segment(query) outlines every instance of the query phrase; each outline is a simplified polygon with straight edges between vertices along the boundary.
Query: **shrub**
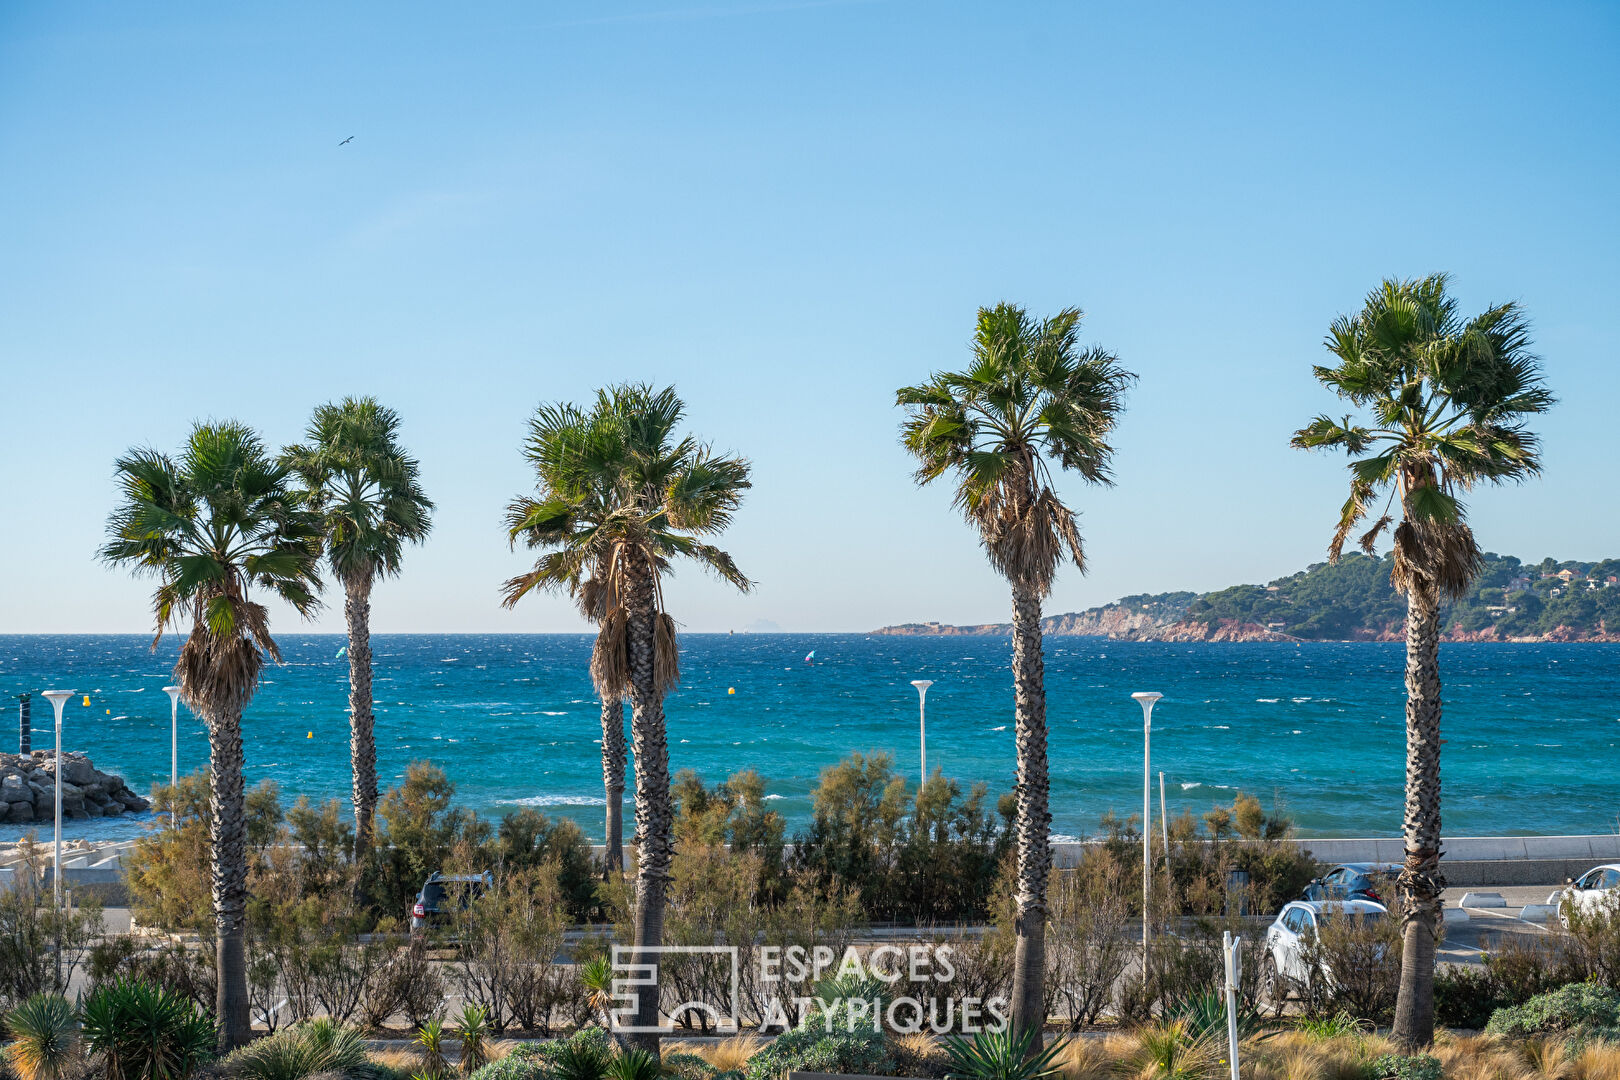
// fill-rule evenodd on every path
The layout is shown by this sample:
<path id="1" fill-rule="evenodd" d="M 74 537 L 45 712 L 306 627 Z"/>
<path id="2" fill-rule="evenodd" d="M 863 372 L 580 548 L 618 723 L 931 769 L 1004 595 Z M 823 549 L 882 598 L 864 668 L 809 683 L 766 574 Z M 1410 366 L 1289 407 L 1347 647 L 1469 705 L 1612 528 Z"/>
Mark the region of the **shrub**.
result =
<path id="1" fill-rule="evenodd" d="M 41 896 L 35 884 L 45 865 L 44 849 L 26 840 L 19 845 L 23 861 L 16 869 L 21 880 L 15 887 L 0 889 L 0 1010 L 12 1008 L 39 994 L 63 994 L 94 940 L 103 933 L 100 903 L 88 897 L 76 907 L 58 909 Z"/>
<path id="2" fill-rule="evenodd" d="M 770 1045 L 752 1056 L 743 1072 L 745 1080 L 776 1080 L 790 1070 L 848 1074 L 887 1074 L 894 1066 L 883 1037 L 867 1028 L 853 1032 L 834 1031 L 828 1035 L 822 1028 L 808 1026 L 791 1030 L 777 1037 Z"/>
<path id="3" fill-rule="evenodd" d="M 1047 959 L 1070 1020 L 1070 1030 L 1095 1023 L 1100 1015 L 1114 1005 L 1114 989 L 1130 957 L 1129 942 L 1123 931 L 1127 918 L 1131 888 L 1119 859 L 1107 849 L 1085 850 L 1078 870 L 1055 874 L 1049 898 L 1051 917 L 1048 930 Z"/>
<path id="4" fill-rule="evenodd" d="M 1306 986 L 1299 989 L 1307 1015 L 1324 1016 L 1340 1010 L 1377 1022 L 1392 1014 L 1399 986 L 1401 957 L 1400 924 L 1396 918 L 1378 914 L 1323 914 L 1315 939 L 1307 943 L 1303 957 L 1310 975 Z"/>
<path id="5" fill-rule="evenodd" d="M 5 1023 L 14 1041 L 5 1048 L 4 1059 L 22 1080 L 59 1080 L 78 1057 L 78 1029 L 72 1005 L 61 996 L 40 994 L 31 997 L 5 1017 Z"/>
<path id="6" fill-rule="evenodd" d="M 1374 1080 L 1442 1080 L 1443 1072 L 1442 1064 L 1438 1058 L 1427 1055 L 1413 1055 L 1383 1054 L 1368 1064 L 1368 1075 Z"/>
<path id="7" fill-rule="evenodd" d="M 1455 966 L 1436 970 L 1434 984 L 1435 1018 L 1438 1024 L 1448 1027 L 1472 1029 L 1483 1029 L 1495 1011 L 1507 1004 L 1499 998 L 1497 981 L 1487 967 Z"/>
<path id="8" fill-rule="evenodd" d="M 449 970 L 464 999 L 482 1009 L 490 1028 L 498 1034 L 511 1026 L 549 1031 L 556 1008 L 567 1001 L 574 985 L 555 959 L 562 948 L 564 928 L 555 867 L 544 866 L 504 873 L 492 888 L 455 914 L 452 929 L 461 951 Z"/>
<path id="9" fill-rule="evenodd" d="M 611 1060 L 606 1073 L 609 1080 L 660 1080 L 664 1073 L 664 1067 L 661 1058 L 641 1049 L 626 1049 Z"/>
<path id="10" fill-rule="evenodd" d="M 1521 1039 L 1537 1035 L 1568 1032 L 1572 1033 L 1620 1026 L 1620 993 L 1592 983 L 1569 984 L 1553 991 L 1535 996 L 1522 1005 L 1499 1009 L 1492 1015 L 1485 1029 L 1487 1033 Z"/>
<path id="11" fill-rule="evenodd" d="M 195 1003 L 162 987 L 123 979 L 96 989 L 82 1005 L 82 1029 L 87 1047 L 102 1058 L 108 1080 L 186 1080 L 196 1067 L 211 1057 L 217 1040 L 213 1019 L 197 1009 Z"/>
<path id="12" fill-rule="evenodd" d="M 413 1039 L 414 1043 L 421 1048 L 424 1060 L 422 1074 L 432 1080 L 449 1075 L 451 1070 L 444 1054 L 444 1039 L 446 1034 L 443 1022 L 436 1018 L 429 1018 L 418 1026 L 418 1030 Z"/>
<path id="13" fill-rule="evenodd" d="M 299 1024 L 252 1043 L 227 1056 L 221 1065 L 225 1074 L 238 1080 L 304 1080 L 317 1074 L 334 1073 L 351 1077 L 363 1076 L 369 1065 L 362 1034 L 356 1029 L 323 1018 Z"/>

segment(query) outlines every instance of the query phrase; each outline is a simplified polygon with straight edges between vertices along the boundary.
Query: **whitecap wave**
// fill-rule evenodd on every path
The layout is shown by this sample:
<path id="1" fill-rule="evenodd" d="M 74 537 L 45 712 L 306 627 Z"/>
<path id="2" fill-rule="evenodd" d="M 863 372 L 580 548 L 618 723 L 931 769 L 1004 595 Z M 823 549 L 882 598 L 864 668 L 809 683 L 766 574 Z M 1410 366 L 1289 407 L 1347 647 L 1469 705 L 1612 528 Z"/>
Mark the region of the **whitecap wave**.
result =
<path id="1" fill-rule="evenodd" d="M 606 801 L 604 797 L 560 795 L 536 795 L 527 797 L 495 800 L 499 804 L 532 807 L 563 806 L 606 806 Z"/>
<path id="2" fill-rule="evenodd" d="M 1257 703 L 1277 703 L 1281 700 L 1278 698 L 1258 698 L 1260 699 L 1255 699 Z"/>
<path id="3" fill-rule="evenodd" d="M 767 801 L 785 799 L 784 795 L 774 793 L 765 795 L 764 798 Z"/>
<path id="4" fill-rule="evenodd" d="M 1202 786 L 1202 782 L 1182 782 L 1180 786 L 1182 790 L 1190 790 L 1198 788 Z"/>

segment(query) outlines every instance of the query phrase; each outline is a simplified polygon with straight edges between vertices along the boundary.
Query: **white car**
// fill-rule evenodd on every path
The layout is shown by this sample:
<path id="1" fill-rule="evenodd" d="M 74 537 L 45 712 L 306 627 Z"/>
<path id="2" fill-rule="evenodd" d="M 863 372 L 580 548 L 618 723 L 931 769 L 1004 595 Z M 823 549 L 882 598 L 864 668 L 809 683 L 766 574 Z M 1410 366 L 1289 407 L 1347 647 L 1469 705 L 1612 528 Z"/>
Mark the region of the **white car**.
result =
<path id="1" fill-rule="evenodd" d="M 1605 864 L 1596 867 L 1569 884 L 1563 891 L 1562 898 L 1568 903 L 1560 902 L 1560 919 L 1567 929 L 1569 924 L 1569 912 L 1571 908 L 1587 916 L 1606 910 L 1613 912 L 1620 897 L 1615 891 L 1620 885 L 1620 864 Z"/>
<path id="2" fill-rule="evenodd" d="M 1290 902 L 1282 908 L 1266 935 L 1265 955 L 1262 959 L 1262 997 L 1273 1002 L 1281 1002 L 1289 986 L 1305 986 L 1310 978 L 1307 950 L 1316 939 L 1318 923 L 1324 919 L 1345 916 L 1387 915 L 1387 910 L 1381 903 L 1360 899 L 1339 900 L 1304 900 Z"/>

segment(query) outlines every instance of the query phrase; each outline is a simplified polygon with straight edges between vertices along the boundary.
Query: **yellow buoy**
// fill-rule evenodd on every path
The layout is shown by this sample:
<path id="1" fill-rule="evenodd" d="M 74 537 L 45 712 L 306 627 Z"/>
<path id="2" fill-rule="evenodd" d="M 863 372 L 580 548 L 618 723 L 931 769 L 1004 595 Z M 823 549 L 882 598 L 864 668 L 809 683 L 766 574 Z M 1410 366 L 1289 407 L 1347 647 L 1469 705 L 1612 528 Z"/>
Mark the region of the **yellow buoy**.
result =
<path id="1" fill-rule="evenodd" d="M 313 733 L 312 731 L 308 733 L 306 737 L 312 739 L 313 737 Z"/>
<path id="2" fill-rule="evenodd" d="M 728 690 L 728 695 L 734 695 L 736 691 L 734 687 L 730 687 Z"/>
<path id="3" fill-rule="evenodd" d="M 83 707 L 89 707 L 91 703 L 90 696 L 88 695 L 84 695 L 83 700 Z"/>
<path id="4" fill-rule="evenodd" d="M 106 710 L 106 715 L 110 715 L 110 708 Z"/>

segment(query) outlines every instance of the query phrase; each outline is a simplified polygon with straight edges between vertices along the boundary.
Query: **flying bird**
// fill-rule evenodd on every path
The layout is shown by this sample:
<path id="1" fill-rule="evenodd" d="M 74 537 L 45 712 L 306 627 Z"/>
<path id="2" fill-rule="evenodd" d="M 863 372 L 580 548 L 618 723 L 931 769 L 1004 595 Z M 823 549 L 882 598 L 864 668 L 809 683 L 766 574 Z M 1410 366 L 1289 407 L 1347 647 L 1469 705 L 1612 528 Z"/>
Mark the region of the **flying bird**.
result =
<path id="1" fill-rule="evenodd" d="M 350 136 L 338 144 L 340 146 L 347 144 L 349 142 L 353 141 L 354 136 Z"/>

